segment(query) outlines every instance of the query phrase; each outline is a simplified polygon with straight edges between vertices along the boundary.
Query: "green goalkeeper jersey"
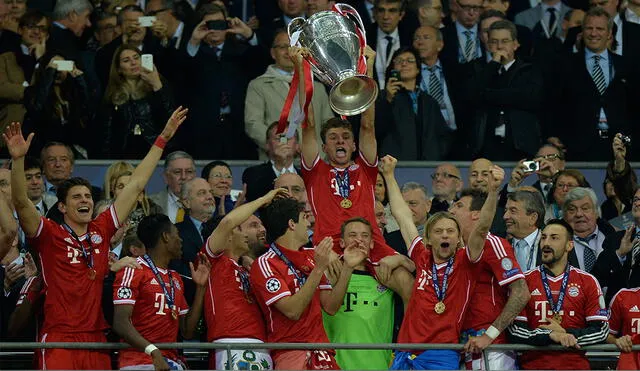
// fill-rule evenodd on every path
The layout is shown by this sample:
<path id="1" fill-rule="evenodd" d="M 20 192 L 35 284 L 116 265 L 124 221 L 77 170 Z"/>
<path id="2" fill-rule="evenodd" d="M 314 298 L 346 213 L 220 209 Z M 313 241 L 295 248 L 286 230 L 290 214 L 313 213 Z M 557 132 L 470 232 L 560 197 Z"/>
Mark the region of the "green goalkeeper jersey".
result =
<path id="1" fill-rule="evenodd" d="M 335 315 L 331 316 L 323 312 L 324 326 L 329 340 L 333 343 L 388 343 L 392 341 L 394 317 L 393 291 L 378 283 L 368 272 L 354 271 L 349 282 L 343 305 Z M 336 358 L 339 366 L 344 370 L 367 369 L 388 370 L 391 359 L 391 350 L 337 350 Z"/>

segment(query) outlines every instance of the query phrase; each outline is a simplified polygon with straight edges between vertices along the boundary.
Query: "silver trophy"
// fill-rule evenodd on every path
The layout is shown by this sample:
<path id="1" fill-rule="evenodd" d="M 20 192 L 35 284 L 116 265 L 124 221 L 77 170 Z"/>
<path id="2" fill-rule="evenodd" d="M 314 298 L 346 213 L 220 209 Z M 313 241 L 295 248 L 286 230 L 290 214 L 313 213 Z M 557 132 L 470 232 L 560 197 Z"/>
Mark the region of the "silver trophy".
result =
<path id="1" fill-rule="evenodd" d="M 330 92 L 329 99 L 331 108 L 339 114 L 349 116 L 356 115 L 366 110 L 376 99 L 378 92 L 377 82 L 358 71 L 366 43 L 365 38 L 365 31 L 360 16 L 354 8 L 346 4 L 336 4 L 333 11 L 321 11 L 306 19 L 299 17 L 292 20 L 288 26 L 288 32 L 291 40 L 298 42 L 300 46 L 309 50 L 310 55 L 305 58 L 310 64 L 316 76 L 324 83 L 332 87 Z"/>

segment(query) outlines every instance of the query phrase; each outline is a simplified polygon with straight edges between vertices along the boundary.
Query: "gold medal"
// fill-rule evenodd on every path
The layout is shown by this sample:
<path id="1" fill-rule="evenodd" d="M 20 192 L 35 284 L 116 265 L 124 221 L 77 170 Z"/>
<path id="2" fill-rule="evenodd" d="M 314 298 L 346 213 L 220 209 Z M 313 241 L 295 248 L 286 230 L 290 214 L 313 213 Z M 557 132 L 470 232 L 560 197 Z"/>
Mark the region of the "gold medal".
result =
<path id="1" fill-rule="evenodd" d="M 440 301 L 434 306 L 434 310 L 437 314 L 441 314 L 445 312 L 446 308 L 445 304 L 441 301 Z"/>
<path id="2" fill-rule="evenodd" d="M 174 306 L 171 311 L 171 315 L 174 320 L 177 320 L 178 318 L 178 312 L 176 307 Z"/>
<path id="3" fill-rule="evenodd" d="M 346 198 L 344 198 L 340 203 L 341 207 L 345 209 L 348 209 L 352 207 L 352 201 Z"/>
<path id="4" fill-rule="evenodd" d="M 559 314 L 561 313 L 554 313 L 553 317 L 552 317 L 554 321 L 558 322 L 558 324 L 561 324 L 562 320 L 562 315 Z"/>
<path id="5" fill-rule="evenodd" d="M 95 280 L 96 276 L 96 272 L 95 269 L 91 268 L 90 268 L 88 272 L 88 278 L 91 280 Z"/>

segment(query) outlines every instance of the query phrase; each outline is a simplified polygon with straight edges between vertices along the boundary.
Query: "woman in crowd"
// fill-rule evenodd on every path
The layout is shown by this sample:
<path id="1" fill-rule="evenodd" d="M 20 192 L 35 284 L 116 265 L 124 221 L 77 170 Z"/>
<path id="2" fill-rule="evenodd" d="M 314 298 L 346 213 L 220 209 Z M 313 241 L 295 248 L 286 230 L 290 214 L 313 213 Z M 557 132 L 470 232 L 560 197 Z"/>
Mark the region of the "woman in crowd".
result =
<path id="1" fill-rule="evenodd" d="M 130 163 L 123 161 L 118 161 L 111 164 L 107 169 L 105 174 L 103 190 L 104 194 L 103 198 L 108 200 L 114 198 L 114 192 L 116 184 L 117 178 L 123 173 L 128 171 L 133 173 L 134 167 Z"/>
<path id="2" fill-rule="evenodd" d="M 149 215 L 154 214 L 162 213 L 162 209 L 146 196 L 146 191 L 143 190 L 140 194 L 138 198 L 136 207 L 130 214 L 128 221 L 131 225 L 131 227 L 135 227 L 142 218 Z M 132 175 L 132 171 L 126 171 L 114 176 L 115 180 L 112 197 L 115 199 L 129 182 Z"/>
<path id="3" fill-rule="evenodd" d="M 167 83 L 160 76 L 155 65 L 151 71 L 141 66 L 141 53 L 136 47 L 129 45 L 122 45 L 116 51 L 112 61 L 109 79 L 101 112 L 97 120 L 101 121 L 98 140 L 101 145 L 101 155 L 107 158 L 123 158 L 138 159 L 142 158 L 164 126 L 164 124 L 175 108 Z"/>
<path id="4" fill-rule="evenodd" d="M 578 187 L 583 187 L 592 188 L 584 176 L 580 171 L 572 169 L 566 169 L 556 173 L 555 180 L 549 192 L 549 197 L 547 209 L 546 208 L 545 222 L 551 219 L 562 219 L 562 207 L 567 193 L 572 189 Z"/>
<path id="5" fill-rule="evenodd" d="M 212 161 L 204 167 L 201 174 L 202 178 L 208 181 L 212 188 L 216 205 L 214 216 L 219 215 L 223 216 L 235 207 L 235 202 L 232 198 L 231 193 L 231 189 L 233 182 L 232 172 L 230 167 L 225 161 Z"/>

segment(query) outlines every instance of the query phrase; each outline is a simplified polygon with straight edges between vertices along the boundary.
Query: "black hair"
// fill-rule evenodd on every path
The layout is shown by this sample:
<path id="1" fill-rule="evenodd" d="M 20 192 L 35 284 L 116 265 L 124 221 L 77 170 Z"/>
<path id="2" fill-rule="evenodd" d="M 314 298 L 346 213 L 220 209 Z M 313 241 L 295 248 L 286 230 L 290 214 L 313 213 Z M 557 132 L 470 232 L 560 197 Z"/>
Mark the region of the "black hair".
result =
<path id="1" fill-rule="evenodd" d="M 223 166 L 227 168 L 232 175 L 232 171 L 231 168 L 226 162 L 218 160 L 217 160 L 209 162 L 202 170 L 201 175 L 202 179 L 209 180 L 209 176 L 212 169 L 219 166 Z"/>
<path id="2" fill-rule="evenodd" d="M 552 225 L 559 225 L 563 227 L 566 230 L 567 234 L 567 238 L 568 240 L 572 240 L 574 233 L 574 231 L 570 224 L 563 219 L 551 219 L 546 223 L 545 227 Z"/>
<path id="3" fill-rule="evenodd" d="M 163 214 L 151 214 L 153 215 L 146 216 L 141 220 L 137 227 L 137 235 L 139 239 L 144 245 L 147 250 L 152 249 L 156 247 L 163 233 L 170 233 L 173 225 L 170 220 L 169 217 Z"/>
<path id="4" fill-rule="evenodd" d="M 70 189 L 76 186 L 85 186 L 91 193 L 92 187 L 89 181 L 83 178 L 79 177 L 73 177 L 66 180 L 62 182 L 62 183 L 58 188 L 57 186 L 56 195 L 58 199 L 61 203 L 65 204 L 68 193 Z"/>
<path id="5" fill-rule="evenodd" d="M 481 210 L 488 196 L 487 193 L 477 189 L 466 188 L 461 191 L 459 198 L 467 197 L 471 197 L 470 211 L 477 211 Z"/>
<path id="6" fill-rule="evenodd" d="M 291 198 L 283 198 L 281 199 L 277 199 L 263 209 L 261 212 L 260 218 L 267 232 L 267 239 L 269 243 L 274 241 L 286 233 L 289 225 L 289 220 L 293 220 L 295 223 L 299 223 L 299 215 L 305 208 L 305 204 Z"/>

